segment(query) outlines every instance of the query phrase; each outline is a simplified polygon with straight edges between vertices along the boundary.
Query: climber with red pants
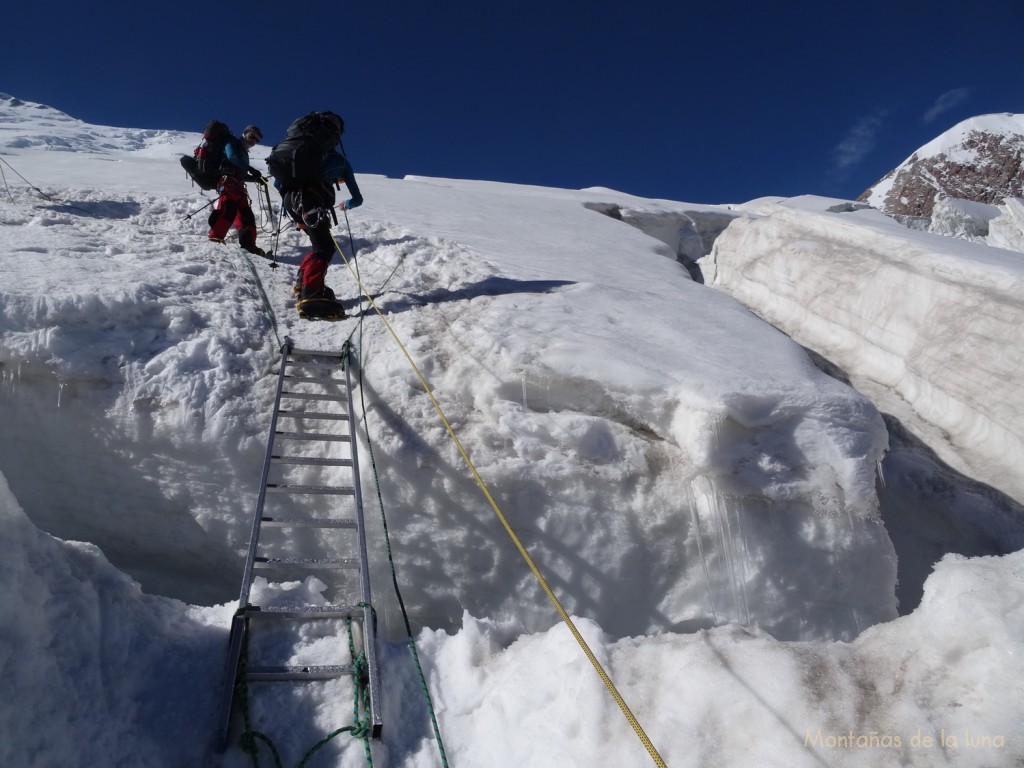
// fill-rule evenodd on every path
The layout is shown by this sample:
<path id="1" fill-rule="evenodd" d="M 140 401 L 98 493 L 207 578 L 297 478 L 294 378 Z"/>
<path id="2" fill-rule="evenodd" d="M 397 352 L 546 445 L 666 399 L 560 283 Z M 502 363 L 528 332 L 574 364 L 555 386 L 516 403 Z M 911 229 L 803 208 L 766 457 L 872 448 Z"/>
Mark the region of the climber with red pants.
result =
<path id="1" fill-rule="evenodd" d="M 258 127 L 251 125 L 245 128 L 240 139 L 229 135 L 224 151 L 225 163 L 221 166 L 222 175 L 217 185 L 218 199 L 208 221 L 210 226 L 209 239 L 221 243 L 232 226 L 239 231 L 239 246 L 248 252 L 261 256 L 267 255 L 264 250 L 256 246 L 257 232 L 255 218 L 245 186 L 245 181 L 266 182 L 262 175 L 249 164 L 248 151 L 262 139 L 262 133 Z"/>

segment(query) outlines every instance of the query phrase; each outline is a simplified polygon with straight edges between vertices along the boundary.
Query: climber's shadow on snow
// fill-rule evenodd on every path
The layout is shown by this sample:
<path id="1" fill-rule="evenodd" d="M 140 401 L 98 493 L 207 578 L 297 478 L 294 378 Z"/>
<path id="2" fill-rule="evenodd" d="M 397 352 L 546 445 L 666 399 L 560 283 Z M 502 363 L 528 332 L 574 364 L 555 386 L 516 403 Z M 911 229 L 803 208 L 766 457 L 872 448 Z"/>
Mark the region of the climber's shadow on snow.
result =
<path id="1" fill-rule="evenodd" d="M 370 259 L 381 248 L 398 245 L 408 242 L 413 242 L 418 239 L 408 235 L 402 237 L 380 240 L 374 240 L 355 238 L 350 244 L 347 238 L 337 238 L 338 243 L 343 248 L 345 259 L 355 261 Z M 299 244 L 281 244 L 278 249 L 277 262 L 298 266 L 310 249 L 308 239 Z M 332 261 L 334 265 L 343 264 L 342 259 L 336 251 Z M 294 230 L 282 230 L 282 236 L 288 232 Z"/>
<path id="2" fill-rule="evenodd" d="M 482 296 L 494 296 L 525 293 L 537 294 L 542 293 L 549 293 L 568 286 L 575 285 L 575 281 L 555 280 L 518 280 L 500 277 L 491 277 L 455 290 L 441 288 L 421 294 L 400 293 L 401 298 L 380 302 L 381 311 L 387 313 L 396 313 L 431 304 L 468 300 Z M 374 296 L 374 301 L 378 300 L 381 296 Z"/>
<path id="3" fill-rule="evenodd" d="M 124 220 L 141 213 L 141 204 L 134 201 L 123 201 L 101 200 L 99 201 L 87 201 L 76 203 L 55 203 L 44 207 L 50 210 L 60 213 L 95 218 Z"/>

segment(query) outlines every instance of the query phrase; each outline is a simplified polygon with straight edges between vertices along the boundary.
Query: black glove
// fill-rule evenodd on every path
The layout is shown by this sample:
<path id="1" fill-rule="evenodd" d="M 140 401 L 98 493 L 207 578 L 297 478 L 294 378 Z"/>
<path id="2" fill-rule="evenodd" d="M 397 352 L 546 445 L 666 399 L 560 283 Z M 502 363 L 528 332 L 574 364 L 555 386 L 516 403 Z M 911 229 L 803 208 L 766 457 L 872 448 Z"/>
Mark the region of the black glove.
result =
<path id="1" fill-rule="evenodd" d="M 249 168 L 249 179 L 256 182 L 264 184 L 268 181 L 260 173 L 260 172 L 253 168 Z"/>

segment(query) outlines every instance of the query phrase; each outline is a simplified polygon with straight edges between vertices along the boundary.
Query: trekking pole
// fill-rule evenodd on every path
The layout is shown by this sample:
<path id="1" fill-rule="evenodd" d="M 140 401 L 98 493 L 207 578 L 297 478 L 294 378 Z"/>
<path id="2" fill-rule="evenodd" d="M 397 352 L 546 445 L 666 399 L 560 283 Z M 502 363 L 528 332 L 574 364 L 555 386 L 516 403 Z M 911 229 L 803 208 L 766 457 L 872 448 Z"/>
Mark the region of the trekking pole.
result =
<path id="1" fill-rule="evenodd" d="M 183 221 L 186 221 L 190 219 L 196 214 L 208 207 L 212 206 L 216 201 L 211 199 L 207 204 L 196 210 L 190 213 L 184 217 Z"/>
<path id="2" fill-rule="evenodd" d="M 275 261 L 279 249 L 280 237 L 284 224 L 285 207 L 283 201 L 279 208 L 277 225 L 275 233 L 273 254 Z"/>
<path id="3" fill-rule="evenodd" d="M 273 218 L 273 208 L 269 191 L 269 185 L 265 180 L 261 183 L 262 185 L 263 193 L 266 203 L 271 225 L 272 227 L 276 225 Z"/>

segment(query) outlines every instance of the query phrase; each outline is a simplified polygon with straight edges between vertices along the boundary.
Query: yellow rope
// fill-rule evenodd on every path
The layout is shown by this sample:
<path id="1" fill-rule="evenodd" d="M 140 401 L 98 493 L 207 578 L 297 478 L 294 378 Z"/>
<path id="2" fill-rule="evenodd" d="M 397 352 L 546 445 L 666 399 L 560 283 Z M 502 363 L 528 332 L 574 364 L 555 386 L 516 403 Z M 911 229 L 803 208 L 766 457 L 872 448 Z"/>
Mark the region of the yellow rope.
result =
<path id="1" fill-rule="evenodd" d="M 333 240 L 338 252 L 355 279 L 362 293 L 379 316 L 406 358 L 475 480 L 503 527 L 560 616 L 580 646 L 607 689 L 657 766 L 665 768 L 665 763 L 597 658 L 543 576 L 488 489 L 432 392 L 430 387 L 396 332 L 375 303 L 338 243 Z"/>

